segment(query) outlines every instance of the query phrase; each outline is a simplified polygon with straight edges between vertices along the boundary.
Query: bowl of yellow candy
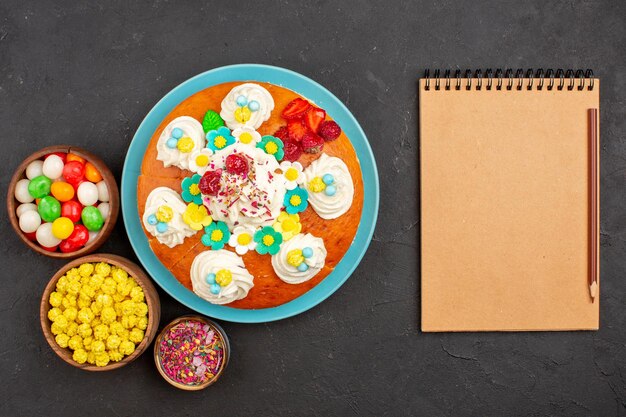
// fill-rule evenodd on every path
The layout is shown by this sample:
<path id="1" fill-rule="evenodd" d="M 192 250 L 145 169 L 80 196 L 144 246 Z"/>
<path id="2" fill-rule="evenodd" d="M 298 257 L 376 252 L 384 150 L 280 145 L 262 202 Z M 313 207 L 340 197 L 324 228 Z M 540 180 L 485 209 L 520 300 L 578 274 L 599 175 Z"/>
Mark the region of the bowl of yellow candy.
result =
<path id="1" fill-rule="evenodd" d="M 95 254 L 79 258 L 67 264 L 56 273 L 45 288 L 40 305 L 40 321 L 46 340 L 58 356 L 71 365 L 89 371 L 103 371 L 117 369 L 131 362 L 144 352 L 154 339 L 160 320 L 160 304 L 158 294 L 151 281 L 139 266 L 120 256 L 109 254 Z"/>

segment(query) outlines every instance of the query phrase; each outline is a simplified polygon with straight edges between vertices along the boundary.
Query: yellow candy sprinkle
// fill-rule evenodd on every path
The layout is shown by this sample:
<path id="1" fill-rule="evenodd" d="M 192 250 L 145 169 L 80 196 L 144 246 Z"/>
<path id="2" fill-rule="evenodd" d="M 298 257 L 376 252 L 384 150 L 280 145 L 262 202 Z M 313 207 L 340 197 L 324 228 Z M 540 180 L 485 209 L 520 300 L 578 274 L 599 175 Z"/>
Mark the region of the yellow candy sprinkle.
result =
<path id="1" fill-rule="evenodd" d="M 293 206 L 299 206 L 301 203 L 301 199 L 299 195 L 292 195 L 289 200 L 289 203 Z"/>
<path id="2" fill-rule="evenodd" d="M 269 246 L 273 245 L 274 241 L 275 241 L 273 237 L 274 236 L 269 235 L 265 235 L 262 240 L 264 245 Z"/>
<path id="3" fill-rule="evenodd" d="M 220 269 L 216 274 L 216 281 L 220 286 L 224 287 L 228 285 L 232 282 L 232 274 L 230 270 L 226 269 Z"/>
<path id="4" fill-rule="evenodd" d="M 248 233 L 241 233 L 237 238 L 237 243 L 242 246 L 246 246 L 249 245 L 252 240 L 252 236 Z"/>
<path id="5" fill-rule="evenodd" d="M 317 176 L 316 175 L 309 183 L 309 189 L 313 192 L 318 193 L 324 191 L 326 187 L 326 185 L 323 181 L 321 177 Z"/>
<path id="6" fill-rule="evenodd" d="M 299 173 L 297 169 L 292 167 L 291 167 L 287 169 L 285 173 L 285 178 L 289 181 L 294 181 L 298 179 Z"/>
<path id="7" fill-rule="evenodd" d="M 204 154 L 201 154 L 197 156 L 195 161 L 197 166 L 199 167 L 203 167 L 207 165 L 209 161 L 209 160 L 208 156 Z"/>
<path id="8" fill-rule="evenodd" d="M 69 347 L 68 346 L 68 345 L 70 338 L 68 335 L 62 333 L 57 335 L 56 334 L 55 340 L 58 345 L 63 348 Z"/>
<path id="9" fill-rule="evenodd" d="M 72 359 L 76 362 L 80 364 L 84 364 L 87 361 L 88 357 L 88 352 L 83 349 L 77 349 L 73 354 Z"/>
<path id="10" fill-rule="evenodd" d="M 221 149 L 225 147 L 227 143 L 227 139 L 220 135 L 214 138 L 214 145 L 216 148 Z"/>
<path id="11" fill-rule="evenodd" d="M 235 111 L 235 119 L 240 123 L 245 123 L 250 120 L 251 114 L 251 113 L 250 109 L 246 106 L 247 107 L 238 107 Z"/>
<path id="12" fill-rule="evenodd" d="M 244 132 L 240 134 L 239 139 L 241 143 L 248 144 L 252 142 L 253 138 L 252 134 L 248 132 Z"/>
<path id="13" fill-rule="evenodd" d="M 295 249 L 290 251 L 289 251 L 287 255 L 287 262 L 291 265 L 295 267 L 296 267 L 301 264 L 304 260 L 304 256 L 302 254 L 302 250 L 300 249 Z"/>
<path id="14" fill-rule="evenodd" d="M 265 150 L 267 154 L 273 155 L 278 152 L 278 146 L 273 142 L 267 142 L 265 146 Z"/>
<path id="15" fill-rule="evenodd" d="M 221 230 L 217 229 L 215 230 L 213 230 L 210 236 L 211 240 L 215 242 L 218 242 L 222 240 L 223 238 L 223 233 Z"/>
<path id="16" fill-rule="evenodd" d="M 178 140 L 177 145 L 178 150 L 183 153 L 189 153 L 193 150 L 194 146 L 194 144 L 193 140 L 189 137 L 183 137 Z"/>
<path id="17" fill-rule="evenodd" d="M 173 212 L 172 208 L 166 205 L 162 205 L 157 209 L 156 216 L 156 217 L 159 222 L 163 222 L 166 223 L 172 220 L 173 216 Z"/>

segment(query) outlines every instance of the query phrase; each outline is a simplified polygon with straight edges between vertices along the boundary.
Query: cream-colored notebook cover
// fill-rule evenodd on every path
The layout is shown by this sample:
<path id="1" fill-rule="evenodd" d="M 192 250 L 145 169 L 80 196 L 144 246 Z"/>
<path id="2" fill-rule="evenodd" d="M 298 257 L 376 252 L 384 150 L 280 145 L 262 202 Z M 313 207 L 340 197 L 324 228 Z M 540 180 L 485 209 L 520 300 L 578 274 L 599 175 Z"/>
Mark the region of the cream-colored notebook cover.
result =
<path id="1" fill-rule="evenodd" d="M 596 233 L 591 237 L 591 180 L 600 178 L 590 171 L 591 154 L 588 130 L 588 109 L 599 108 L 599 79 L 567 77 L 563 79 L 517 78 L 490 81 L 491 88 L 487 90 L 487 80 L 470 79 L 440 79 L 436 89 L 435 79 L 421 79 L 419 83 L 421 212 L 421 326 L 423 331 L 477 331 L 594 330 L 599 328 L 599 289 L 594 303 L 589 290 L 591 247 L 595 248 L 599 259 L 599 215 L 594 220 Z"/>

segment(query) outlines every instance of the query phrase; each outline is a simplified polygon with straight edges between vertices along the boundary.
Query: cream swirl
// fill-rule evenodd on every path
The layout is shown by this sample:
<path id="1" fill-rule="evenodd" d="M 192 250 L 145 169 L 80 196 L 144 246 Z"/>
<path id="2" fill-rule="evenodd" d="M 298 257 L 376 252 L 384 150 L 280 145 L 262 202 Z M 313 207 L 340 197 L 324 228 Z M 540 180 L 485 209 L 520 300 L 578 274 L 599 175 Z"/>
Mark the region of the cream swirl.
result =
<path id="1" fill-rule="evenodd" d="M 257 84 L 251 83 L 245 83 L 235 87 L 226 95 L 221 104 L 221 110 L 220 115 L 228 127 L 232 130 L 244 127 L 251 127 L 256 130 L 260 127 L 262 123 L 269 119 L 271 113 L 274 108 L 274 101 L 272 96 L 268 90 Z"/>
<path id="2" fill-rule="evenodd" d="M 204 195 L 204 203 L 210 211 L 214 220 L 226 222 L 230 229 L 237 224 L 253 227 L 271 225 L 280 213 L 285 193 L 284 180 L 278 163 L 273 156 L 266 154 L 263 150 L 240 143 L 237 143 L 213 154 L 208 168 L 212 170 L 223 169 L 221 191 L 215 196 Z M 225 170 L 225 162 L 227 157 L 235 153 L 243 155 L 249 160 L 249 173 L 245 176 L 232 174 Z"/>
<path id="3" fill-rule="evenodd" d="M 178 193 L 171 189 L 166 187 L 158 187 L 151 191 L 147 198 L 144 213 L 142 219 L 145 227 L 149 233 L 156 237 L 159 242 L 171 248 L 183 243 L 185 238 L 193 235 L 197 232 L 191 228 L 182 220 L 182 214 L 186 209 L 186 205 L 183 201 Z M 157 230 L 158 224 L 150 223 L 149 218 L 153 215 L 155 215 L 161 206 L 169 206 L 172 210 L 172 218 L 166 223 L 167 229 L 163 232 Z"/>
<path id="4" fill-rule="evenodd" d="M 181 116 L 171 121 L 164 129 L 161 134 L 157 143 L 157 159 L 163 162 L 165 167 L 176 166 L 182 169 L 188 169 L 190 156 L 194 151 L 198 151 L 205 147 L 206 141 L 202 125 L 194 118 L 187 116 Z M 172 131 L 177 128 L 181 130 L 182 134 L 181 138 L 177 138 L 173 141 L 178 145 L 173 147 L 168 146 L 168 142 L 172 137 Z M 186 147 L 182 146 L 181 139 L 189 143 L 186 145 L 193 145 Z M 183 138 L 191 138 L 190 142 Z"/>
<path id="5" fill-rule="evenodd" d="M 309 202 L 318 215 L 322 218 L 327 220 L 334 219 L 342 215 L 348 211 L 352 204 L 354 195 L 354 187 L 350 173 L 346 164 L 340 159 L 336 157 L 331 157 L 324 153 L 319 158 L 311 163 L 304 171 L 305 182 L 309 196 Z M 326 185 L 322 191 L 315 192 L 311 189 L 310 184 L 316 177 L 318 182 L 322 180 L 326 174 L 332 175 L 333 180 L 332 184 Z M 334 187 L 334 193 L 327 192 L 330 186 Z"/>
<path id="6" fill-rule="evenodd" d="M 324 266 L 327 253 L 323 240 L 310 234 L 301 234 L 295 236 L 282 244 L 278 253 L 272 256 L 271 261 L 274 270 L 280 279 L 289 284 L 298 284 L 309 280 L 315 276 Z M 307 265 L 306 269 L 295 266 L 288 262 L 289 253 L 295 250 L 303 251 L 306 248 L 312 250 L 312 256 L 299 258 Z"/>
<path id="7" fill-rule="evenodd" d="M 253 281 L 254 277 L 246 269 L 242 258 L 234 253 L 227 250 L 222 249 L 220 250 L 208 250 L 197 255 L 192 262 L 190 273 L 193 290 L 196 294 L 205 300 L 213 304 L 227 304 L 246 297 L 249 291 L 254 285 Z M 209 274 L 216 274 L 221 270 L 229 270 L 233 279 L 226 286 L 220 286 L 219 284 L 210 284 L 207 278 Z M 219 287 L 219 291 L 215 295 L 211 290 L 212 285 Z"/>

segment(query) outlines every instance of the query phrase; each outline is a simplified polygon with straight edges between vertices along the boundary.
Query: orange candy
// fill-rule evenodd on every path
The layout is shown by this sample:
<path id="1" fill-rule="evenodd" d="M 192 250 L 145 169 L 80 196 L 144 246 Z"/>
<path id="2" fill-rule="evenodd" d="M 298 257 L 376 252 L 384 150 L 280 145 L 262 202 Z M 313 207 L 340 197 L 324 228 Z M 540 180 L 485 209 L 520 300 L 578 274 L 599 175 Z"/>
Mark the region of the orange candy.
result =
<path id="1" fill-rule="evenodd" d="M 66 158 L 67 162 L 73 161 L 77 161 L 84 164 L 86 162 L 85 159 L 77 155 L 72 153 L 68 153 Z"/>
<path id="2" fill-rule="evenodd" d="M 61 202 L 65 202 L 71 200 L 74 196 L 75 192 L 73 187 L 67 182 L 58 181 L 51 184 L 51 193 L 57 200 Z"/>
<path id="3" fill-rule="evenodd" d="M 85 165 L 85 178 L 90 181 L 94 183 L 100 182 L 102 180 L 102 176 L 101 175 L 97 169 L 92 163 L 88 162 Z"/>

